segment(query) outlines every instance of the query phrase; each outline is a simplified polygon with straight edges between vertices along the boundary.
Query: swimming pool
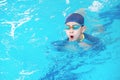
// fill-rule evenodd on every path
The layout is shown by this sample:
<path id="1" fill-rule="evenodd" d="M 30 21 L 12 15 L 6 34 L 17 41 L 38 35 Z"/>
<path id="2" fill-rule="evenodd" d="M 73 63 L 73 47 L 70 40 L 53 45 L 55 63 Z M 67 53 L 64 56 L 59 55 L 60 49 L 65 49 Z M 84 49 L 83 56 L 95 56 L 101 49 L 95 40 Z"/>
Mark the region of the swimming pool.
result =
<path id="1" fill-rule="evenodd" d="M 119 69 L 120 65 L 120 56 L 119 52 L 120 46 L 120 38 L 119 36 L 120 32 L 119 28 L 120 24 L 120 5 L 120 1 L 118 0 L 73 0 L 61 0 L 57 1 L 43 0 L 0 0 L 0 80 L 97 80 L 119 80 L 120 78 L 120 73 Z M 64 23 L 66 16 L 75 11 L 79 9 L 80 8 L 85 8 L 86 12 L 85 19 L 85 24 L 87 27 L 87 32 L 93 34 L 91 35 L 97 36 L 106 44 L 106 48 L 104 51 L 98 52 L 88 51 L 85 55 L 81 55 L 75 52 L 68 53 L 62 52 L 58 52 L 52 49 L 50 43 L 57 40 L 61 40 L 66 38 L 64 31 Z M 98 28 L 100 27 L 102 26 L 105 28 L 99 30 Z"/>

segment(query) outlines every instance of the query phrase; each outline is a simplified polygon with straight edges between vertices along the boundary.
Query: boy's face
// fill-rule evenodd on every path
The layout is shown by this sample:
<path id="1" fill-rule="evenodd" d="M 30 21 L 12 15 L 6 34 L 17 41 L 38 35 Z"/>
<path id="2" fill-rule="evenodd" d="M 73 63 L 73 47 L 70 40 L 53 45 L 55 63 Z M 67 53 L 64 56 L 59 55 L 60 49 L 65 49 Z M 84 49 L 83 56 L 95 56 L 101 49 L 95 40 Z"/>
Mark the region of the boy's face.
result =
<path id="1" fill-rule="evenodd" d="M 82 26 L 75 22 L 68 22 L 67 24 L 66 22 L 66 27 L 65 31 L 69 39 L 69 41 L 75 41 L 79 39 L 81 35 L 85 30 L 85 27 L 80 27 Z"/>

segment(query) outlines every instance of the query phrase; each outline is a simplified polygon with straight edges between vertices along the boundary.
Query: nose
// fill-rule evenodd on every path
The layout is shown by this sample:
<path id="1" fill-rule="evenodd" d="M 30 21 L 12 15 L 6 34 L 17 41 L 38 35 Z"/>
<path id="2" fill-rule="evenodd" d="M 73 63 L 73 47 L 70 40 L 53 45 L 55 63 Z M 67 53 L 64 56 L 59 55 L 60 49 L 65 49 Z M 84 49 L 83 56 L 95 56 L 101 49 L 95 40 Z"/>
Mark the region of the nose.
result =
<path id="1" fill-rule="evenodd" d="M 75 32 L 74 31 L 72 28 L 71 28 L 69 32 L 70 34 Z"/>

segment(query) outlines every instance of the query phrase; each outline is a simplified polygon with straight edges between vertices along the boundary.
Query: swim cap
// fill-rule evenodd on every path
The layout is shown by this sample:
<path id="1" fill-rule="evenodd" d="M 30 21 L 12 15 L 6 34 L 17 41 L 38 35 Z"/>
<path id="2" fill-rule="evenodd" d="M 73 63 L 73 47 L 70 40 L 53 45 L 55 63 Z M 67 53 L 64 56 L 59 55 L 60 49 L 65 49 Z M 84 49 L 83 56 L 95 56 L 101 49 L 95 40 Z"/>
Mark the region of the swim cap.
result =
<path id="1" fill-rule="evenodd" d="M 75 13 L 73 13 L 67 17 L 65 23 L 65 24 L 69 22 L 75 22 L 83 26 L 84 26 L 84 18 L 81 14 Z"/>

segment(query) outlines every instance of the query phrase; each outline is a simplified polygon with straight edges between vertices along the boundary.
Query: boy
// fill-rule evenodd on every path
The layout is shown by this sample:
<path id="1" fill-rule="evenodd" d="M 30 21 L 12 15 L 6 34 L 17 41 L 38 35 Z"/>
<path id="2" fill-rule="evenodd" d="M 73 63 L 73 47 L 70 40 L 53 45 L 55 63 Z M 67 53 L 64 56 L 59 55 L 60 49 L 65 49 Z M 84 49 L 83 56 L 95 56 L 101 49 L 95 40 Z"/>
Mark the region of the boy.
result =
<path id="1" fill-rule="evenodd" d="M 71 42 L 78 42 L 76 43 L 80 46 L 78 47 L 81 47 L 85 50 L 91 48 L 91 46 L 94 50 L 98 50 L 101 49 L 99 50 L 103 49 L 103 45 L 99 39 L 88 34 L 84 33 L 86 29 L 86 27 L 84 25 L 84 18 L 81 14 L 77 13 L 73 13 L 71 14 L 67 17 L 65 22 L 66 26 L 65 31 L 68 38 L 66 40 L 60 41 L 56 41 L 52 43 L 58 51 L 64 51 L 66 47 L 66 45 L 68 49 L 68 44 Z M 71 49 L 70 47 L 72 46 L 69 46 L 69 49 Z M 71 47 L 74 48 L 76 47 Z"/>

